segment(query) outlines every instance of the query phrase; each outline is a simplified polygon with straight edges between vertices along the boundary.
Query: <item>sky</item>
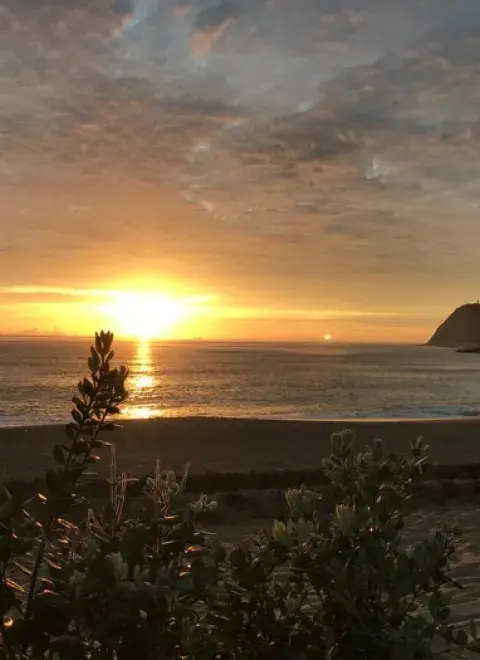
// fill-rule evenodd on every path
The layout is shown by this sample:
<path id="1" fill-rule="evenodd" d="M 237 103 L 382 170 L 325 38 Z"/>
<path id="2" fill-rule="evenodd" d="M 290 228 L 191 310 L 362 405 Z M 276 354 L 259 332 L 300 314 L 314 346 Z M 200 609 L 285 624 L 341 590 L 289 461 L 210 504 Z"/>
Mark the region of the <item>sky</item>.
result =
<path id="1" fill-rule="evenodd" d="M 145 326 L 145 306 L 125 304 L 132 292 L 150 292 L 147 307 L 173 314 L 164 297 L 178 302 L 184 313 L 164 333 L 179 337 L 314 340 L 329 334 L 341 341 L 424 341 L 455 306 L 479 297 L 480 179 L 480 11 L 475 0 L 196 0 L 189 4 L 178 0 L 2 0 L 0 11 L 0 333 L 38 333 L 87 334 L 106 324 L 124 333 L 135 312 Z"/>

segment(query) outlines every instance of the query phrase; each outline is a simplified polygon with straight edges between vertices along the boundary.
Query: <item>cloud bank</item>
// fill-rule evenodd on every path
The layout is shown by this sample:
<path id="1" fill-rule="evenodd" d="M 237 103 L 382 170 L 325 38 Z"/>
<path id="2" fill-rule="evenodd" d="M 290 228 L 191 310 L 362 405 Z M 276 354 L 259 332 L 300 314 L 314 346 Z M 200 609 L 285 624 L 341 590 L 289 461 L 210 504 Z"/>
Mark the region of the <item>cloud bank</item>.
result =
<path id="1" fill-rule="evenodd" d="M 67 2 L 11 1 L 0 8 L 0 128 L 2 200 L 0 247 L 0 273 L 6 284 L 37 283 L 85 288 L 100 277 L 102 286 L 120 277 L 102 265 L 102 255 L 113 246 L 126 277 L 141 271 L 217 287 L 223 295 L 281 301 L 283 306 L 358 308 L 388 310 L 394 305 L 436 308 L 476 295 L 479 188 L 480 94 L 479 90 L 480 14 L 472 0 L 435 0 L 376 3 L 372 0 L 264 0 L 181 2 L 162 0 Z"/>

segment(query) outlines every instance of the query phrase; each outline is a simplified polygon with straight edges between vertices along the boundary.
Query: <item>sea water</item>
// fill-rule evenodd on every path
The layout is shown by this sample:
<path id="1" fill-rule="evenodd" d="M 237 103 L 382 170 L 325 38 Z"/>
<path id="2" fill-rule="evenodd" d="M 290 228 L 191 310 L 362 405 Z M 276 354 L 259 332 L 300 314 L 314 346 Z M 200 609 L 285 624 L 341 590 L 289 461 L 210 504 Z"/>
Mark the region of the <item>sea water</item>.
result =
<path id="1" fill-rule="evenodd" d="M 480 409 L 480 355 L 456 353 L 452 350 L 410 345 L 381 345 L 228 343 L 200 342 L 116 343 L 117 360 L 130 368 L 129 398 L 122 411 L 125 418 L 151 418 L 163 416 L 218 416 L 316 419 L 364 417 L 373 418 L 443 418 L 476 414 Z M 89 344 L 87 340 L 7 339 L 0 339 L 0 426 L 63 423 L 69 419 L 70 401 L 80 377 L 85 375 Z"/>

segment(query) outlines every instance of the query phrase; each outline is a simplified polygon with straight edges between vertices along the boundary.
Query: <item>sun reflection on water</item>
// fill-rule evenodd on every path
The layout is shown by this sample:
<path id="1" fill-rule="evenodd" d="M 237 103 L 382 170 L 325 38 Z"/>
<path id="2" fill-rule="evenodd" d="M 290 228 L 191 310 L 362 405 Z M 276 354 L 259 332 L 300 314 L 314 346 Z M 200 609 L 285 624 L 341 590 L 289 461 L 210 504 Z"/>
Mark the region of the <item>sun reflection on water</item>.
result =
<path id="1" fill-rule="evenodd" d="M 129 418 L 136 419 L 146 419 L 163 416 L 164 411 L 153 404 L 153 400 L 154 391 L 158 383 L 155 373 L 150 344 L 148 341 L 140 341 L 137 345 L 130 377 L 128 382 L 129 396 L 126 404 L 123 409 L 123 415 Z"/>
<path id="2" fill-rule="evenodd" d="M 162 411 L 160 409 L 156 409 L 145 406 L 130 406 L 123 412 L 126 416 L 132 419 L 147 419 L 156 418 L 162 415 Z"/>
<path id="3" fill-rule="evenodd" d="M 135 377 L 134 382 L 134 388 L 136 392 L 141 392 L 148 389 L 152 388 L 154 384 L 154 377 L 150 374 L 142 374 Z"/>

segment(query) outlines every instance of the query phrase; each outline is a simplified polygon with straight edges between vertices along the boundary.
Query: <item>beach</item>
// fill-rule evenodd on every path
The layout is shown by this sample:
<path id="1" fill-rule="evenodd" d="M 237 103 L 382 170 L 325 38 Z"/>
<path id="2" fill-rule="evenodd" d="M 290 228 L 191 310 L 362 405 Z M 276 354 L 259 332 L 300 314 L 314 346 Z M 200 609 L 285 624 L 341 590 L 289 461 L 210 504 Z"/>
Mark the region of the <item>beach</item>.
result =
<path id="1" fill-rule="evenodd" d="M 130 420 L 120 422 L 114 433 L 104 433 L 104 440 L 115 442 L 120 468 L 131 475 L 141 475 L 152 471 L 156 458 L 160 459 L 165 468 L 180 470 L 189 461 L 191 474 L 264 472 L 283 470 L 302 470 L 315 468 L 329 451 L 331 433 L 350 429 L 356 434 L 356 448 L 361 449 L 376 438 L 382 438 L 388 451 L 401 452 L 408 449 L 408 443 L 421 436 L 429 446 L 430 462 L 448 466 L 470 466 L 480 463 L 480 418 L 437 420 L 351 420 L 304 421 L 216 418 L 199 418 L 164 418 L 149 420 Z M 30 480 L 40 476 L 52 463 L 51 455 L 54 444 L 64 442 L 63 425 L 0 428 L 1 468 L 4 478 L 19 480 Z M 109 466 L 107 457 L 99 463 L 101 469 Z"/>

